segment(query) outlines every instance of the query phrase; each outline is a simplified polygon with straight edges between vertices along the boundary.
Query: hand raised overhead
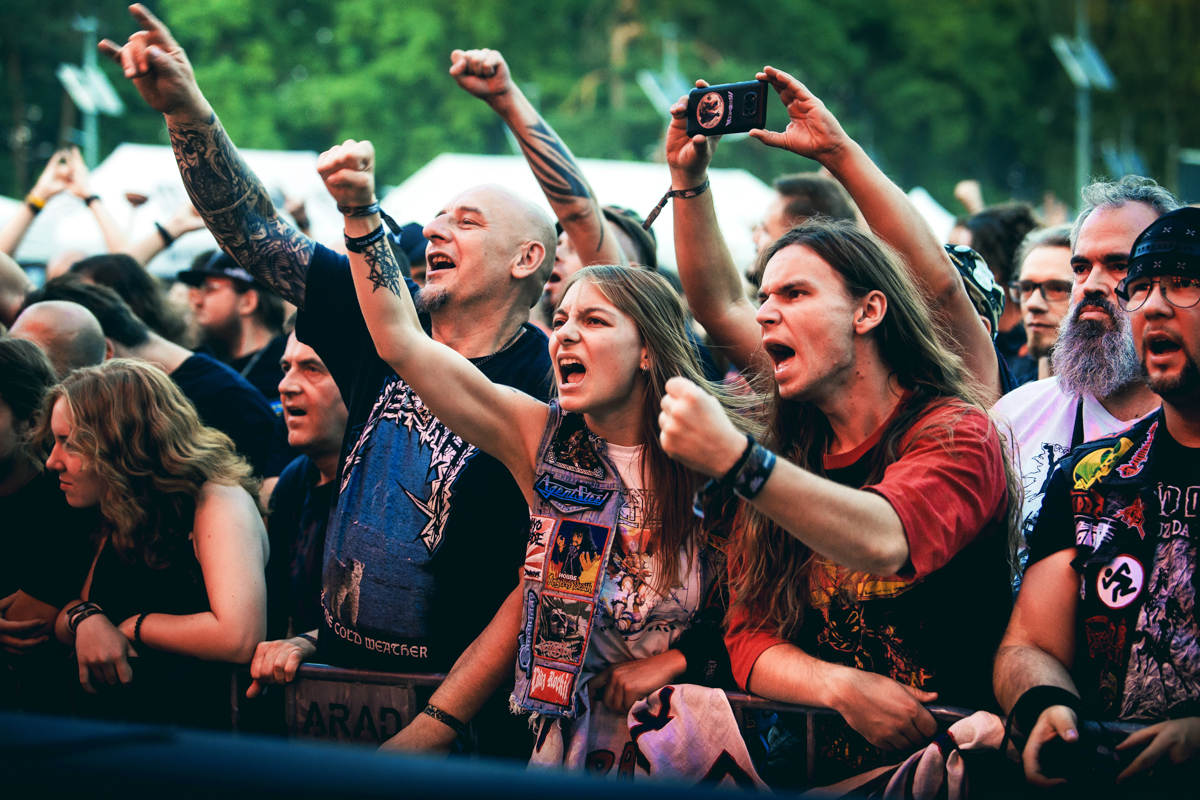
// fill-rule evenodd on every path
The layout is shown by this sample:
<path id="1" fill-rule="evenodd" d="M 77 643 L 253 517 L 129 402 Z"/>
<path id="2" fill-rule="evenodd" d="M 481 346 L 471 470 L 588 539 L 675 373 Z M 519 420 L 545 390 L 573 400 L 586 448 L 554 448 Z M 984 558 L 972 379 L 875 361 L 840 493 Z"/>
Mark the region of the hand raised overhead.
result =
<path id="1" fill-rule="evenodd" d="M 677 189 L 691 188 L 703 181 L 721 136 L 708 137 L 700 135 L 688 137 L 686 130 L 687 126 L 686 115 L 688 100 L 687 96 L 683 96 L 670 108 L 672 119 L 666 134 L 666 157 L 673 179 L 672 188 Z M 699 79 L 696 83 L 697 88 L 706 88 L 709 84 L 705 81 Z"/>
<path id="2" fill-rule="evenodd" d="M 98 44 L 99 51 L 122 66 L 125 76 L 132 80 L 143 97 L 152 108 L 168 116 L 181 114 L 205 119 L 212 113 L 196 82 L 193 70 L 183 49 L 173 38 L 166 26 L 141 4 L 134 4 L 128 10 L 143 29 L 130 36 L 126 44 L 120 47 L 107 38 Z"/>
<path id="3" fill-rule="evenodd" d="M 750 131 L 749 135 L 770 146 L 786 149 L 797 154 L 823 163 L 843 151 L 851 141 L 837 120 L 820 99 L 813 95 L 800 81 L 783 71 L 768 66 L 756 76 L 758 80 L 767 81 L 776 89 L 787 110 L 789 122 L 783 133 L 758 129 Z"/>
<path id="4" fill-rule="evenodd" d="M 375 181 L 374 177 L 375 155 L 371 142 L 348 139 L 342 145 L 338 145 L 322 153 L 318 158 L 317 169 L 328 190 L 339 206 L 367 206 L 375 202 Z"/>
<path id="5" fill-rule="evenodd" d="M 506 63 L 500 51 L 485 49 L 478 49 L 465 51 L 457 49 L 451 53 L 452 65 L 449 72 L 458 85 L 473 95 L 488 102 L 496 100 L 508 94 L 514 86 Z"/>

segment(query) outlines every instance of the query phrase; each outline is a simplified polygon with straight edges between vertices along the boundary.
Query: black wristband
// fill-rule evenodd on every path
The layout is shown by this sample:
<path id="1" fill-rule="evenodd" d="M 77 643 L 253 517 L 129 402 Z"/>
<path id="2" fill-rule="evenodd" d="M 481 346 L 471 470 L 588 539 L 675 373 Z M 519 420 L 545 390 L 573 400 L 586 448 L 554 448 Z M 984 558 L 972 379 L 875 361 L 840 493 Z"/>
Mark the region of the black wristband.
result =
<path id="1" fill-rule="evenodd" d="M 362 254 L 369 247 L 377 243 L 384 238 L 386 234 L 385 226 L 381 225 L 370 233 L 362 237 L 352 237 L 347 234 L 344 234 L 345 245 L 348 251 L 353 253 Z"/>
<path id="2" fill-rule="evenodd" d="M 668 201 L 673 198 L 688 199 L 698 196 L 706 191 L 710 185 L 710 181 L 707 177 L 703 184 L 688 189 L 680 190 L 669 190 L 662 198 L 658 204 L 647 216 L 642 226 L 644 230 L 649 231 L 650 227 L 660 214 Z"/>
<path id="3" fill-rule="evenodd" d="M 162 239 L 165 247 L 169 247 L 173 243 L 174 239 L 165 228 L 164 226 L 155 221 L 154 225 Z"/>
<path id="4" fill-rule="evenodd" d="M 98 195 L 93 194 L 83 198 L 83 201 L 89 208 L 92 203 L 101 199 Z"/>
<path id="5" fill-rule="evenodd" d="M 75 634 L 80 623 L 85 619 L 96 614 L 104 614 L 100 606 L 93 602 L 85 601 L 71 608 L 67 613 L 67 623 L 69 631 L 73 634 Z"/>
<path id="6" fill-rule="evenodd" d="M 1017 731 L 1024 736 L 1029 736 L 1042 713 L 1051 706 L 1060 705 L 1066 706 L 1078 715 L 1081 703 L 1080 698 L 1071 692 L 1058 686 L 1042 685 L 1031 688 L 1023 693 L 1014 706 L 1009 716 L 1014 721 Z"/>
<path id="7" fill-rule="evenodd" d="M 139 615 L 135 624 L 134 641 L 135 643 L 140 645 L 144 644 L 141 637 L 141 630 L 143 622 L 150 612 L 143 612 Z"/>
<path id="8" fill-rule="evenodd" d="M 337 205 L 337 210 L 345 216 L 356 217 L 363 217 L 372 215 L 378 213 L 383 214 L 379 203 L 376 202 L 366 206 L 347 206 Z"/>
<path id="9" fill-rule="evenodd" d="M 733 486 L 735 479 L 750 458 L 754 447 L 756 443 L 754 439 L 750 434 L 746 434 L 747 443 L 740 457 L 730 469 L 718 480 L 718 484 L 723 487 L 729 487 Z"/>
<path id="10" fill-rule="evenodd" d="M 754 442 L 749 457 L 733 480 L 733 491 L 742 498 L 748 500 L 753 500 L 761 490 L 772 472 L 777 460 L 776 455 L 771 451 Z"/>
<path id="11" fill-rule="evenodd" d="M 310 634 L 304 633 L 299 633 L 296 638 L 300 638 L 306 640 L 315 647 L 318 646 L 318 640 Z"/>
<path id="12" fill-rule="evenodd" d="M 464 723 L 431 703 L 425 707 L 421 713 L 431 717 L 436 720 L 449 727 L 457 733 L 460 733 L 464 727 Z"/>

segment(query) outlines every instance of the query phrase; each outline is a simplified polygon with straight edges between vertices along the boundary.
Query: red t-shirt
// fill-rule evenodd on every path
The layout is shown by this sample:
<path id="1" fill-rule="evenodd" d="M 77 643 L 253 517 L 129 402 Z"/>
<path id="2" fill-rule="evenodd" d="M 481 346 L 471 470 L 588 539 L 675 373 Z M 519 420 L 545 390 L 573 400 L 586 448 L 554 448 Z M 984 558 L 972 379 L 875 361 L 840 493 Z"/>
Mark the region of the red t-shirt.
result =
<path id="1" fill-rule="evenodd" d="M 872 453 L 892 419 L 852 452 L 824 457 L 824 467 L 830 480 L 880 495 L 890 503 L 899 517 L 910 547 L 909 568 L 895 576 L 863 576 L 818 558 L 818 575 L 803 625 L 792 641 L 814 657 L 886 675 L 906 684 L 941 693 L 940 702 L 977 708 L 992 705 L 989 664 L 1011 610 L 1006 531 L 1007 488 L 1000 439 L 986 412 L 950 400 L 933 406 L 902 442 L 898 459 L 886 468 L 882 481 L 864 487 Z M 787 641 L 735 618 L 725 638 L 736 680 L 744 689 L 758 657 L 768 648 Z M 966 670 L 979 674 L 951 676 Z"/>

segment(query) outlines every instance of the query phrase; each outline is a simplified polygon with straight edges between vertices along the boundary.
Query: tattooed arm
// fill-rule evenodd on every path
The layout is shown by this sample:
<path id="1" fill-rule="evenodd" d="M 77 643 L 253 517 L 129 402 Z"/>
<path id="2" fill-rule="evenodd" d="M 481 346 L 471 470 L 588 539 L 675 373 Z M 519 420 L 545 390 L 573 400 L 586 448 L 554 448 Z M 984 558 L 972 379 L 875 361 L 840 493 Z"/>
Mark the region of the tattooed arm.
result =
<path id="1" fill-rule="evenodd" d="M 453 63 L 450 73 L 462 88 L 488 103 L 511 129 L 557 218 L 570 238 L 584 266 L 595 264 L 628 264 L 623 251 L 603 215 L 597 200 L 569 149 L 542 118 L 512 80 L 507 66 L 501 54 L 493 50 L 454 51 L 451 55 Z"/>
<path id="2" fill-rule="evenodd" d="M 261 181 L 246 165 L 198 87 L 188 57 L 164 25 L 139 3 L 129 10 L 143 29 L 133 34 L 122 48 L 106 39 L 99 44 L 100 50 L 122 66 L 126 77 L 131 79 L 148 104 L 165 115 L 171 140 L 187 192 L 195 207 L 223 250 L 256 277 L 298 307 L 303 307 L 305 279 L 315 244 L 281 219 Z"/>
<path id="3" fill-rule="evenodd" d="M 510 387 L 495 384 L 473 363 L 453 349 L 424 334 L 404 278 L 385 236 L 349 256 L 357 296 L 368 328 L 380 357 L 408 382 L 425 406 L 457 435 L 505 463 L 532 503 L 534 458 L 548 414 L 547 405 Z M 340 206 L 359 207 L 374 204 L 374 151 L 371 143 L 350 140 L 320 155 L 317 171 Z M 367 216 L 346 216 L 345 227 L 347 236 L 361 238 L 378 231 L 383 223 L 378 213 Z M 513 268 L 514 276 L 525 277 L 537 271 L 545 255 L 545 247 L 535 241 Z"/>

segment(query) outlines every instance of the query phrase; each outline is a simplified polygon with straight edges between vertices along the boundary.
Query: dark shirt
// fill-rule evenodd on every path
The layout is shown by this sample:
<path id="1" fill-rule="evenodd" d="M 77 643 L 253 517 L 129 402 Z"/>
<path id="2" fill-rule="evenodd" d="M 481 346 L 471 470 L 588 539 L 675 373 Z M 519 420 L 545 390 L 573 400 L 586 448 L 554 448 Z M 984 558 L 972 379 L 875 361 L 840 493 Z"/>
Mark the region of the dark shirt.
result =
<path id="1" fill-rule="evenodd" d="M 0 498 L 0 597 L 5 597 L 19 589 L 37 600 L 59 608 L 79 596 L 93 557 L 91 538 L 99 519 L 97 509 L 73 509 L 59 488 L 57 472 L 45 471 L 11 494 Z"/>
<path id="2" fill-rule="evenodd" d="M 239 453 L 244 456 L 258 474 L 264 477 L 276 477 L 294 456 L 287 445 L 285 428 L 281 434 L 277 426 L 277 419 L 268 402 L 249 382 L 230 367 L 205 354 L 196 353 L 169 375 L 184 394 L 192 401 L 204 424 L 222 431 L 232 439 Z"/>
<path id="3" fill-rule="evenodd" d="M 266 398 L 277 415 L 281 413 L 281 409 L 278 386 L 283 377 L 283 373 L 280 363 L 286 348 L 287 336 L 281 335 L 274 338 L 262 349 L 230 361 L 229 366 L 244 378 Z"/>
<path id="4" fill-rule="evenodd" d="M 406 383 L 379 357 L 360 310 L 347 258 L 317 244 L 307 275 L 304 309 L 297 320 L 297 337 L 317 351 L 339 388 L 349 413 L 335 503 L 326 536 L 319 659 L 338 666 L 395 671 L 446 671 L 490 621 L 515 584 L 528 539 L 529 511 L 522 493 L 503 463 L 463 442 L 428 411 Z M 527 323 L 520 337 L 503 351 L 473 361 L 492 380 L 546 401 L 550 388 L 551 364 L 546 336 Z"/>
<path id="5" fill-rule="evenodd" d="M 1019 323 L 1007 332 L 999 332 L 995 338 L 995 344 L 998 352 L 1007 364 L 1015 381 L 1015 388 L 1028 382 L 1037 380 L 1038 370 L 1037 360 L 1030 357 L 1027 353 L 1027 334 L 1022 324 Z"/>
<path id="6" fill-rule="evenodd" d="M 320 603 L 322 564 L 327 524 L 336 481 L 316 485 L 321 476 L 316 464 L 303 454 L 282 471 L 271 498 L 268 527 L 271 555 L 267 568 L 268 618 L 267 639 L 287 637 L 290 620 L 293 633 L 307 632 L 319 628 L 321 618 Z"/>

